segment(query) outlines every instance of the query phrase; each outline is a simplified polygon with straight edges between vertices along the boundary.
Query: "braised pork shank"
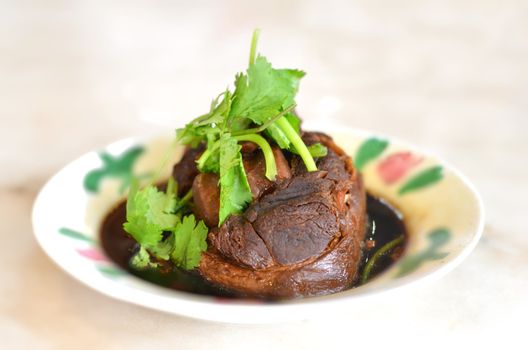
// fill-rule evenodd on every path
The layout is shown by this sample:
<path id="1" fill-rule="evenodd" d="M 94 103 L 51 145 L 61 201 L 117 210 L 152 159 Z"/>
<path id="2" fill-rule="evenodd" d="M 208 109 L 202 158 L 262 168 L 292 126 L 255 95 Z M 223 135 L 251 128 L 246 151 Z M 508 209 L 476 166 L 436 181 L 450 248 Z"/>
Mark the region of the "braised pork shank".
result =
<path id="1" fill-rule="evenodd" d="M 197 154 L 196 150 L 190 150 L 175 167 L 175 177 L 185 180 L 187 189 L 193 176 L 194 213 L 210 227 L 208 238 L 208 250 L 203 255 L 198 271 L 207 281 L 246 296 L 273 298 L 286 298 L 329 294 L 349 288 L 357 278 L 365 232 L 366 212 L 366 197 L 360 176 L 353 166 L 352 161 L 333 141 L 329 136 L 319 133 L 303 133 L 303 140 L 308 145 L 319 142 L 328 148 L 328 154 L 317 161 L 318 171 L 308 172 L 299 156 L 291 154 L 285 155 L 277 148 L 273 149 L 279 174 L 273 183 L 264 177 L 265 164 L 260 150 L 249 146 L 243 147 L 244 166 L 254 199 L 244 213 L 230 217 L 218 228 L 219 191 L 217 174 L 199 174 L 193 168 Z M 182 168 L 187 173 L 182 177 Z"/>

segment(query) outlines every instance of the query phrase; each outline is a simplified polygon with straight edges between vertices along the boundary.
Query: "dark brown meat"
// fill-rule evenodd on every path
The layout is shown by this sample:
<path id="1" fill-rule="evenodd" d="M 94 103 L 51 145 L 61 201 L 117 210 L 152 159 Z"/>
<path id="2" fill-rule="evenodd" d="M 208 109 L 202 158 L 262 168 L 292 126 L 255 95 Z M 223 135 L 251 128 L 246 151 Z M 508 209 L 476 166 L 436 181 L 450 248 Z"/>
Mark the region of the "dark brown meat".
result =
<path id="1" fill-rule="evenodd" d="M 194 178 L 199 174 L 199 172 L 196 165 L 196 161 L 202 153 L 204 149 L 204 146 L 200 146 L 194 149 L 188 147 L 184 153 L 181 160 L 173 167 L 173 176 L 178 184 L 178 195 L 181 196 L 185 195 L 192 187 Z"/>
<path id="2" fill-rule="evenodd" d="M 240 144 L 241 148 L 241 152 L 244 154 L 245 153 L 251 153 L 257 150 L 258 149 L 258 145 L 252 142 L 245 141 L 247 142 L 241 142 Z"/>
<path id="3" fill-rule="evenodd" d="M 226 256 L 240 264 L 258 269 L 273 266 L 273 260 L 263 240 L 258 235 L 250 223 L 241 216 L 234 216 L 221 226 L 224 234 L 216 235 L 211 235 L 210 239 L 214 240 L 213 246 L 218 249 Z"/>
<path id="4" fill-rule="evenodd" d="M 265 160 L 262 152 L 258 149 L 249 153 L 243 153 L 243 164 L 252 193 L 254 199 L 258 199 L 264 193 L 273 187 L 274 182 L 266 178 L 265 173 Z M 277 176 L 276 181 L 291 177 L 291 171 L 288 162 L 279 148 L 275 147 L 272 148 L 277 168 Z"/>
<path id="5" fill-rule="evenodd" d="M 325 178 L 326 174 L 322 172 L 314 172 L 293 178 L 291 181 L 284 182 L 272 195 L 266 196 L 260 201 L 251 206 L 246 212 L 244 216 L 253 226 L 267 246 L 278 265 L 287 265 L 299 263 L 311 257 L 318 256 L 324 251 L 331 241 L 339 232 L 339 213 L 332 192 L 333 183 Z"/>
<path id="6" fill-rule="evenodd" d="M 280 298 L 327 294 L 348 288 L 356 278 L 361 256 L 361 243 L 364 238 L 366 213 L 365 194 L 361 180 L 352 165 L 351 159 L 325 135 L 307 133 L 303 137 L 307 143 L 320 142 L 329 148 L 329 154 L 318 161 L 318 171 L 309 173 L 296 156 L 291 159 L 293 177 L 284 179 L 251 204 L 244 214 L 230 217 L 220 228 L 211 230 L 209 237 L 209 250 L 203 254 L 199 269 L 201 274 L 211 282 L 249 296 Z"/>
<path id="7" fill-rule="evenodd" d="M 193 191 L 193 200 L 194 204 L 193 211 L 198 218 L 203 220 L 208 227 L 217 227 L 219 218 L 219 205 L 220 193 L 218 185 L 219 178 L 218 175 L 210 173 L 199 173 L 194 179 L 192 187 Z"/>

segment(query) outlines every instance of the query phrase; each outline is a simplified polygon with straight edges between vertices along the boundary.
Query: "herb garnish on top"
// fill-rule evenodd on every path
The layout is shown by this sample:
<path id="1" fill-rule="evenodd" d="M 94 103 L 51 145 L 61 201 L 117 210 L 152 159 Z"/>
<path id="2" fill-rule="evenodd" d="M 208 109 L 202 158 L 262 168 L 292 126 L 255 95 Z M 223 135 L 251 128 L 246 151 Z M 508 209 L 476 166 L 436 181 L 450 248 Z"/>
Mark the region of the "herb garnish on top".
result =
<path id="1" fill-rule="evenodd" d="M 235 76 L 234 93 L 228 89 L 213 100 L 209 112 L 195 119 L 177 131 L 177 142 L 194 147 L 205 144 L 205 149 L 197 161 L 199 172 L 219 174 L 220 197 L 219 226 L 231 215 L 242 213 L 253 198 L 243 165 L 240 142 L 248 141 L 254 143 L 262 150 L 266 165 L 265 176 L 273 182 L 277 174 L 276 165 L 270 142 L 274 143 L 282 149 L 300 155 L 308 171 L 317 170 L 314 158 L 326 155 L 326 148 L 320 144 L 306 146 L 300 135 L 300 121 L 294 110 L 296 105 L 295 100 L 301 78 L 306 74 L 302 70 L 273 68 L 266 58 L 256 53 L 259 31 L 255 30 L 252 40 L 248 70 Z M 125 230 L 139 243 L 140 249 L 130 262 L 137 268 L 157 267 L 160 262 L 169 260 L 182 269 L 192 269 L 199 265 L 201 253 L 207 249 L 206 239 L 208 230 L 203 221 L 197 222 L 193 214 L 183 215 L 189 212 L 188 203 L 192 196 L 191 191 L 179 200 L 176 195 L 177 184 L 171 179 L 164 193 L 151 184 L 140 190 L 136 183 L 132 186 L 127 204 L 127 221 L 124 225 Z"/>

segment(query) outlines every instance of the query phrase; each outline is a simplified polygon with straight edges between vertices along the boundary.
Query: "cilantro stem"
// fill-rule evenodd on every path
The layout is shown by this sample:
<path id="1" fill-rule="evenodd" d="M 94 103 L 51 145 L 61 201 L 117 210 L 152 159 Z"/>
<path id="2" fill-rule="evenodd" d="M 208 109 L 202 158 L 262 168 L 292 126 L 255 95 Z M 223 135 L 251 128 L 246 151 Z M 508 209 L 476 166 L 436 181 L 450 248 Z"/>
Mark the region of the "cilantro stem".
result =
<path id="1" fill-rule="evenodd" d="M 192 199 L 193 193 L 191 188 L 184 196 L 184 197 L 181 198 L 180 203 L 186 203 Z"/>
<path id="2" fill-rule="evenodd" d="M 202 154 L 196 161 L 197 166 L 200 171 L 203 171 L 203 169 L 208 159 L 213 153 L 217 151 L 220 146 L 220 142 L 217 140 L 211 145 L 213 146 L 208 146 L 207 148 Z"/>
<path id="3" fill-rule="evenodd" d="M 252 142 L 258 145 L 262 150 L 265 159 L 266 169 L 266 176 L 269 180 L 273 181 L 277 174 L 276 164 L 274 155 L 272 150 L 268 142 L 261 136 L 257 134 L 250 134 L 246 135 L 233 136 L 238 141 L 247 141 Z"/>
<path id="4" fill-rule="evenodd" d="M 364 284 L 368 280 L 372 270 L 375 265 L 379 259 L 393 249 L 398 245 L 404 241 L 404 235 L 402 235 L 387 243 L 378 250 L 368 261 L 363 270 L 361 277 L 361 284 Z"/>
<path id="5" fill-rule="evenodd" d="M 296 150 L 302 159 L 308 171 L 316 171 L 317 167 L 313 158 L 309 150 L 299 135 L 284 116 L 275 121 L 276 124 L 286 136 L 293 145 Z"/>
<path id="6" fill-rule="evenodd" d="M 296 106 L 296 104 L 294 103 L 285 109 L 275 116 L 264 123 L 258 127 L 244 130 L 235 132 L 232 133 L 232 136 L 236 136 L 250 134 L 257 134 L 263 131 L 281 117 L 292 111 Z"/>
<path id="7" fill-rule="evenodd" d="M 250 66 L 255 63 L 256 55 L 256 50 L 259 37 L 260 33 L 260 31 L 259 29 L 255 29 L 253 33 L 250 51 L 249 64 Z"/>
<path id="8" fill-rule="evenodd" d="M 197 168 L 201 170 L 209 157 L 212 153 L 212 152 L 211 148 L 207 148 L 202 154 L 198 160 L 196 160 Z"/>
<path id="9" fill-rule="evenodd" d="M 174 178 L 175 177 L 170 176 L 168 182 L 167 181 L 166 193 L 167 195 L 176 194 L 177 194 L 178 190 L 178 184 Z"/>
<path id="10" fill-rule="evenodd" d="M 174 214 L 175 214 L 185 206 L 193 197 L 192 189 L 190 189 L 177 203 L 174 209 Z"/>

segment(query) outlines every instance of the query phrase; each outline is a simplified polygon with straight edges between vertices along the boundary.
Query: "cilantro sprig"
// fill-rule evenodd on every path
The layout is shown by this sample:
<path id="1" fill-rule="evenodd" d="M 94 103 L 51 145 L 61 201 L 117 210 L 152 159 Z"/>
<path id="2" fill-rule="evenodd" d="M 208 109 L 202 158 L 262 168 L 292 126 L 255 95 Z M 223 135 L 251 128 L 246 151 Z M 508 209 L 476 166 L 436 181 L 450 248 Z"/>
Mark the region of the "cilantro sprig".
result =
<path id="1" fill-rule="evenodd" d="M 245 73 L 236 74 L 233 93 L 228 88 L 212 100 L 209 112 L 194 119 L 183 128 L 177 130 L 177 142 L 194 148 L 205 143 L 205 149 L 196 162 L 199 171 L 219 174 L 220 195 L 219 226 L 231 215 L 241 213 L 253 199 L 251 191 L 243 165 L 240 142 L 251 142 L 257 145 L 263 153 L 266 167 L 265 176 L 272 181 L 277 177 L 277 166 L 270 142 L 300 156 L 309 172 L 317 170 L 314 158 L 326 155 L 327 149 L 321 144 L 305 146 L 300 134 L 300 120 L 294 112 L 296 96 L 300 81 L 305 75 L 304 71 L 293 69 L 274 69 L 265 57 L 257 54 L 258 29 L 253 34 L 250 52 L 249 65 Z M 140 247 L 131 260 L 132 266 L 138 269 L 157 268 L 169 261 L 179 268 L 192 269 L 199 265 L 202 252 L 206 250 L 208 229 L 203 221 L 199 221 L 190 213 L 189 204 L 192 198 L 191 190 L 180 199 L 177 195 L 177 185 L 172 177 L 164 193 L 153 185 L 153 180 L 141 190 L 137 182 L 132 183 L 127 201 L 125 231 L 138 242 Z"/>
<path id="2" fill-rule="evenodd" d="M 136 180 L 131 184 L 126 210 L 126 221 L 123 227 L 139 244 L 140 248 L 131 260 L 131 265 L 138 269 L 153 268 L 158 267 L 160 261 L 171 261 L 177 266 L 184 269 L 192 269 L 198 266 L 202 251 L 207 250 L 206 238 L 208 230 L 203 221 L 197 222 L 192 214 L 184 216 L 190 196 L 186 195 L 182 198 L 177 198 L 177 185 L 172 177 L 168 183 L 166 191 L 161 193 L 153 184 L 139 190 L 139 185 Z"/>
<path id="3" fill-rule="evenodd" d="M 314 158 L 326 155 L 326 148 L 320 144 L 306 146 L 300 137 L 300 121 L 293 110 L 296 106 L 295 99 L 301 78 L 305 75 L 304 71 L 293 69 L 274 69 L 265 57 L 257 54 L 258 29 L 253 34 L 250 52 L 249 65 L 247 72 L 236 74 L 233 93 L 228 89 L 220 94 L 212 102 L 209 112 L 193 120 L 183 128 L 177 130 L 177 137 L 180 143 L 194 147 L 205 142 L 206 148 L 197 161 L 199 171 L 217 173 L 220 177 L 220 201 L 219 226 L 232 214 L 241 213 L 252 200 L 252 196 L 242 161 L 240 142 L 248 141 L 257 144 L 263 153 L 266 166 L 266 177 L 273 182 L 277 174 L 276 164 L 270 143 L 274 143 L 283 149 L 299 155 L 302 159 L 308 171 L 317 170 Z"/>

